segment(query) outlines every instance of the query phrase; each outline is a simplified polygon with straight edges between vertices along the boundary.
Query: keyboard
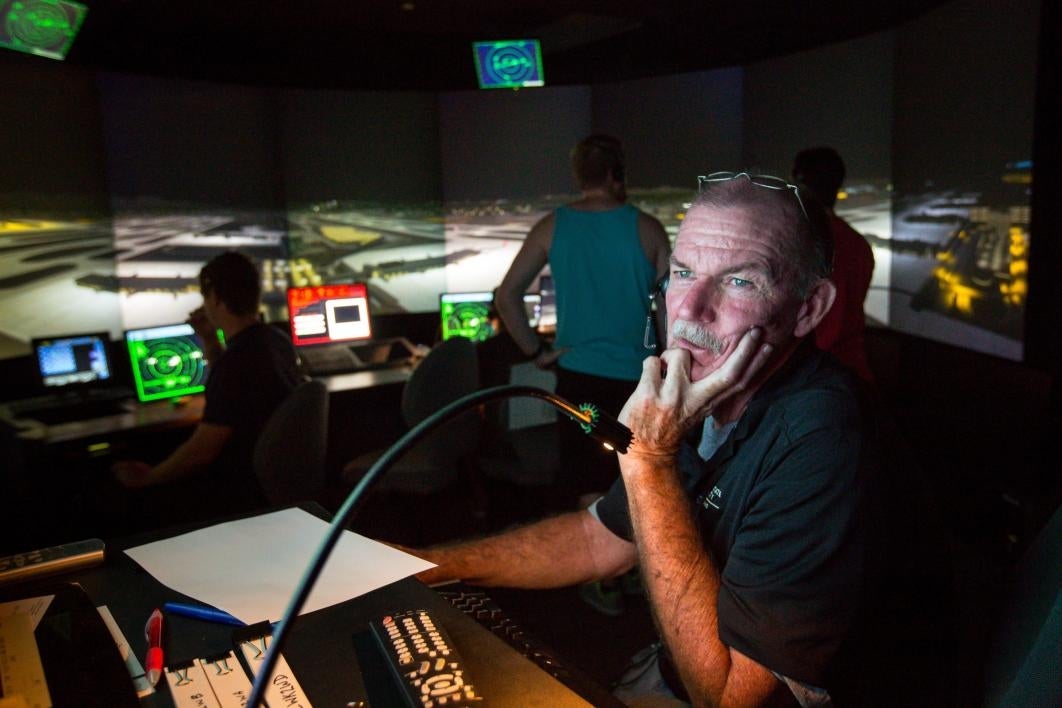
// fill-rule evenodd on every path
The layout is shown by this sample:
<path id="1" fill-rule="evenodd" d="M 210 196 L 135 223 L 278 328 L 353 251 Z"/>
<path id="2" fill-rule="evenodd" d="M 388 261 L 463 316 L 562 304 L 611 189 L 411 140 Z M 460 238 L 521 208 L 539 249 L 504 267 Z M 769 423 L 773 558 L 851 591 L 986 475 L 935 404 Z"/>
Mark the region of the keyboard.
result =
<path id="1" fill-rule="evenodd" d="M 344 346 L 327 346 L 303 349 L 299 350 L 299 357 L 306 372 L 312 375 L 325 375 L 352 372 L 358 368 L 358 362 L 351 350 Z"/>
<path id="2" fill-rule="evenodd" d="M 127 413 L 128 409 L 119 402 L 95 401 L 87 401 L 56 408 L 43 409 L 28 413 L 22 414 L 18 417 L 35 420 L 46 425 L 55 425 Z"/>
<path id="3" fill-rule="evenodd" d="M 538 641 L 506 615 L 486 593 L 462 583 L 455 583 L 435 590 L 452 605 L 491 631 L 495 635 L 573 692 L 577 693 L 592 706 L 622 708 L 623 704 L 613 695 L 586 674 L 575 667 L 567 666 L 549 647 Z"/>
<path id="4" fill-rule="evenodd" d="M 304 371 L 308 374 L 321 376 L 396 368 L 410 365 L 418 354 L 423 355 L 403 337 L 351 345 L 334 345 L 299 349 L 299 355 Z"/>
<path id="5" fill-rule="evenodd" d="M 549 674 L 578 693 L 581 687 L 575 682 L 569 683 L 573 678 L 572 671 L 564 666 L 554 653 L 532 637 L 508 617 L 484 592 L 463 590 L 449 591 L 435 589 L 438 594 L 449 601 L 452 605 L 474 619 Z"/>
<path id="6" fill-rule="evenodd" d="M 11 403 L 8 410 L 18 419 L 34 420 L 46 425 L 55 425 L 127 413 L 129 410 L 125 404 L 128 397 L 128 393 L 115 393 L 102 396 L 41 398 Z"/>
<path id="7" fill-rule="evenodd" d="M 462 583 L 455 583 L 434 590 L 453 606 L 478 622 L 560 683 L 592 705 L 602 708 L 622 708 L 623 704 L 578 668 L 566 666 L 556 657 L 555 653 L 533 638 L 512 620 L 483 592 Z M 378 651 L 366 652 L 359 648 L 358 656 L 366 682 L 375 681 L 379 675 L 401 676 L 398 681 L 392 680 L 373 685 L 380 692 L 381 700 L 373 705 L 400 705 L 397 688 L 403 687 L 406 705 L 422 706 L 423 692 L 424 678 L 436 669 L 436 664 L 428 665 L 426 675 L 420 675 L 424 660 L 415 651 L 418 646 L 426 647 L 430 653 L 434 646 L 405 639 L 406 651 L 402 651 L 393 630 L 389 631 L 382 620 L 370 624 L 371 631 L 356 635 L 356 641 L 363 635 Z M 468 696 L 450 696 L 445 704 L 435 698 L 433 706 L 469 706 Z M 405 633 L 405 617 L 415 613 L 396 614 L 389 616 L 394 621 L 403 620 L 398 632 Z M 452 652 L 454 648 L 443 630 L 433 621 L 432 623 Z M 435 688 L 447 688 L 449 679 L 434 679 L 441 682 Z M 462 673 L 462 686 L 476 679 Z M 453 653 L 448 658 L 457 663 L 460 671 L 461 660 Z M 476 705 L 491 704 L 489 695 Z M 413 687 L 410 682 L 421 678 L 422 684 Z M 481 700 L 474 688 L 472 701 Z M 402 655 L 409 655 L 406 663 L 402 664 Z M 389 690 L 396 694 L 389 700 L 382 700 L 391 696 Z"/>

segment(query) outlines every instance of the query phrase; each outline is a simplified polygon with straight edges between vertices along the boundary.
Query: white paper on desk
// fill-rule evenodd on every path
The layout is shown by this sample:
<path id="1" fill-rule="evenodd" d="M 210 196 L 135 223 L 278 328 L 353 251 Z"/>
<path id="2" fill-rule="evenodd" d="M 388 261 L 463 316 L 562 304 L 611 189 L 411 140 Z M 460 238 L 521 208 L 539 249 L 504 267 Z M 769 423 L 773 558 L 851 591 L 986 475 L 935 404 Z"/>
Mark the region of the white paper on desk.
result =
<path id="1" fill-rule="evenodd" d="M 218 525 L 126 550 L 128 555 L 166 586 L 223 610 L 248 623 L 279 620 L 314 554 L 327 533 L 329 524 L 300 509 L 293 508 Z M 432 567 L 431 563 L 349 531 L 343 531 L 301 613 L 306 613 L 342 602 Z"/>

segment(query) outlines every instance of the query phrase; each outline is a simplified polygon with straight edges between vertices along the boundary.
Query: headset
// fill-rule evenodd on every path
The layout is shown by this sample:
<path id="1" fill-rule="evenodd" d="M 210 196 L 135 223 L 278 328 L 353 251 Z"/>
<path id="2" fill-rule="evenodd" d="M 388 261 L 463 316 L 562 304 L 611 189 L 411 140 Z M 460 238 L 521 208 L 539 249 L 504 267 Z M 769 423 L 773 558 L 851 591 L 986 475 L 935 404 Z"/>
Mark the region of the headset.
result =
<path id="1" fill-rule="evenodd" d="M 657 347 L 653 315 L 654 305 L 657 297 L 666 293 L 669 282 L 669 274 L 666 274 L 657 280 L 653 288 L 648 295 L 648 300 L 649 310 L 647 315 L 646 326 L 643 338 L 643 345 L 645 349 L 655 351 Z M 663 302 L 655 307 L 664 307 Z"/>

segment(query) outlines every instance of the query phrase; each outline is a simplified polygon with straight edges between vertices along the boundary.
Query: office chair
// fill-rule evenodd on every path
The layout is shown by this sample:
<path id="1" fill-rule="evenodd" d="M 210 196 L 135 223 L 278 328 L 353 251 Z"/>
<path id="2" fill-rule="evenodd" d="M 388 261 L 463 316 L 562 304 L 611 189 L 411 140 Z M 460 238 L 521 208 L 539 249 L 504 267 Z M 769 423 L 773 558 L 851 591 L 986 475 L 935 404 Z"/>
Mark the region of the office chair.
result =
<path id="1" fill-rule="evenodd" d="M 253 463 L 254 471 L 269 501 L 274 504 L 284 504 L 313 499 L 323 491 L 325 483 L 325 461 L 327 450 L 328 408 L 328 393 L 326 385 L 322 381 L 310 380 L 297 386 L 271 415 L 263 429 L 254 450 Z"/>
<path id="2" fill-rule="evenodd" d="M 484 441 L 481 459 L 483 471 L 488 477 L 524 487 L 548 487 L 554 484 L 560 461 L 557 426 L 557 414 L 555 410 L 534 399 L 510 399 L 487 407 L 489 433 Z M 505 383 L 534 386 L 551 392 L 555 390 L 557 376 L 551 371 L 538 370 L 530 361 L 511 366 Z"/>
<path id="3" fill-rule="evenodd" d="M 481 423 L 476 412 L 469 412 L 445 424 L 427 436 L 398 460 L 377 483 L 375 490 L 423 496 L 440 491 L 454 483 L 462 473 L 472 474 L 475 463 L 474 456 L 479 444 Z M 402 417 L 406 427 L 412 427 L 445 405 L 479 389 L 477 353 L 474 343 L 464 338 L 451 338 L 435 346 L 412 372 L 403 389 L 401 404 Z M 384 451 L 378 450 L 358 456 L 346 464 L 342 474 L 344 483 L 355 485 Z"/>
<path id="4" fill-rule="evenodd" d="M 985 671 L 985 706 L 997 707 L 1042 706 L 1062 706 L 1062 568 L 1062 506 L 1038 534 L 1009 574 L 1002 611 L 996 619 L 996 630 L 990 643 Z"/>

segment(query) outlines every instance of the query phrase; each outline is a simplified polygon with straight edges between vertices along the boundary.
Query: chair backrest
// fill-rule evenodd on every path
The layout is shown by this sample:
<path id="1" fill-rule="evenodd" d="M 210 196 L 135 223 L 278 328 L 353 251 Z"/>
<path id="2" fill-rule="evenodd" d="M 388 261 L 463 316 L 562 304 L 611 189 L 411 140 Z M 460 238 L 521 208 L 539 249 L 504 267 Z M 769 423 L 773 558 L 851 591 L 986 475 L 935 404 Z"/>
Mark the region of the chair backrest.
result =
<path id="1" fill-rule="evenodd" d="M 990 649 L 985 674 L 985 706 L 1062 706 L 1062 582 L 1062 507 L 1059 507 L 1026 551 L 1011 575 L 1003 608 L 997 622 L 997 630 Z"/>
<path id="2" fill-rule="evenodd" d="M 414 369 L 403 390 L 401 405 L 402 415 L 407 426 L 412 427 L 447 404 L 478 389 L 479 381 L 477 351 L 474 343 L 466 338 L 456 337 L 444 341 L 434 347 Z"/>
<path id="3" fill-rule="evenodd" d="M 403 390 L 401 408 L 404 421 L 408 427 L 412 427 L 448 404 L 479 389 L 479 380 L 477 351 L 474 342 L 463 338 L 452 338 L 436 345 L 412 372 Z M 421 454 L 438 456 L 440 460 L 454 461 L 464 458 L 476 450 L 479 444 L 482 422 L 477 411 L 473 410 L 456 417 L 430 433 L 416 445 Z"/>
<path id="4" fill-rule="evenodd" d="M 297 386 L 271 415 L 261 433 L 255 448 L 253 462 L 255 473 L 269 501 L 274 504 L 283 504 L 312 499 L 323 490 L 325 482 L 325 460 L 327 452 L 328 394 L 326 385 L 322 381 L 312 380 Z"/>

